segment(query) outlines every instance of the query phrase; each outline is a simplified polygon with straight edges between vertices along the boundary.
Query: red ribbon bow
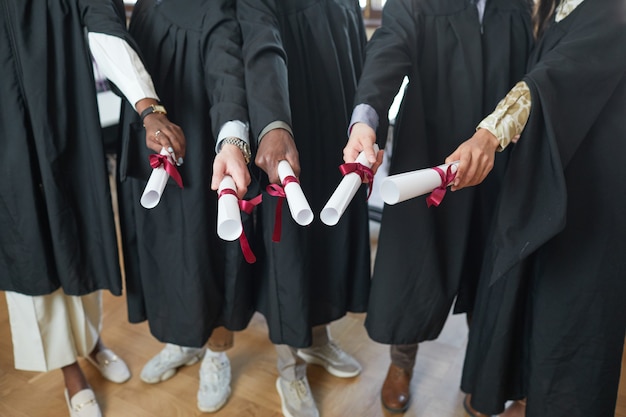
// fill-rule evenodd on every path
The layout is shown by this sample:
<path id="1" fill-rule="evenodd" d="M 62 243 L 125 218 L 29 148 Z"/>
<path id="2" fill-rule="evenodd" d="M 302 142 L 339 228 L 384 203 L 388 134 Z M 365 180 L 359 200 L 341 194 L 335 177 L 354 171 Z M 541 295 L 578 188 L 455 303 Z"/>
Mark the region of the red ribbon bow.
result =
<path id="1" fill-rule="evenodd" d="M 239 238 L 240 246 L 242 250 L 245 260 L 249 263 L 256 263 L 256 258 L 251 248 L 248 240 L 243 229 Z M 238 203 L 240 210 L 241 210 L 248 214 L 251 214 L 255 206 L 261 203 L 262 199 L 262 195 L 259 195 L 249 200 L 242 200 L 238 199 Z M 218 194 L 218 199 L 227 194 L 237 197 L 237 193 L 233 189 L 225 188 Z"/>
<path id="2" fill-rule="evenodd" d="M 368 200 L 372 192 L 373 187 L 374 175 L 372 170 L 368 167 L 360 163 L 356 162 L 350 163 L 345 163 L 339 166 L 340 171 L 344 176 L 350 173 L 354 173 L 358 174 L 363 182 L 368 181 L 368 193 L 367 198 Z"/>
<path id="3" fill-rule="evenodd" d="M 286 176 L 282 182 L 282 186 L 278 184 L 270 184 L 266 187 L 266 191 L 271 195 L 279 198 L 276 209 L 274 230 L 272 238 L 272 242 L 279 242 L 281 238 L 282 226 L 282 211 L 283 201 L 286 196 L 284 189 L 288 184 L 294 182 L 299 183 L 298 179 L 293 176 Z"/>
<path id="4" fill-rule="evenodd" d="M 432 168 L 440 175 L 441 181 L 441 185 L 433 190 L 426 200 L 428 207 L 430 207 L 433 205 L 438 206 L 443 199 L 446 193 L 447 186 L 452 183 L 456 175 L 457 174 L 452 172 L 452 164 L 447 166 L 448 167 L 445 173 L 441 168 L 437 167 Z"/>
<path id="5" fill-rule="evenodd" d="M 150 164 L 152 168 L 157 168 L 163 166 L 165 170 L 174 180 L 180 188 L 184 188 L 183 186 L 182 179 L 180 174 L 176 168 L 170 161 L 166 155 L 156 154 L 151 154 L 149 157 Z"/>

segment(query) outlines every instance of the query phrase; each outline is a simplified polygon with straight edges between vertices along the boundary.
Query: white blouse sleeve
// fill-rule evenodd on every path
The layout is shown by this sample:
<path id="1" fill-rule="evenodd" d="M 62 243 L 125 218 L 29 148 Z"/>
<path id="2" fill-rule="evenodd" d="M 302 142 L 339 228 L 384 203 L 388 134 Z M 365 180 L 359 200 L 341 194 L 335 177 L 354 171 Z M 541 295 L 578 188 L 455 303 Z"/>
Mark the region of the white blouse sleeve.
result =
<path id="1" fill-rule="evenodd" d="M 135 50 L 130 47 L 126 41 L 118 37 L 101 33 L 96 33 L 90 32 L 88 35 L 89 44 L 91 52 L 98 68 L 106 78 L 115 84 L 130 103 L 135 106 L 138 101 L 144 98 L 149 98 L 158 99 L 152 80 Z"/>

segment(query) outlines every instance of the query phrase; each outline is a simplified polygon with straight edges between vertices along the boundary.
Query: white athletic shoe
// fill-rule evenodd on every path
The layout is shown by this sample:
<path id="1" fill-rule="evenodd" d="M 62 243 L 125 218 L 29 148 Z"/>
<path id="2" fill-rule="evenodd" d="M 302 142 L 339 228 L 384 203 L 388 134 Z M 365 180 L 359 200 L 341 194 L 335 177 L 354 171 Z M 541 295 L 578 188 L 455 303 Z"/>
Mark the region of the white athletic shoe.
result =
<path id="1" fill-rule="evenodd" d="M 158 354 L 148 361 L 142 370 L 140 377 L 144 382 L 152 384 L 162 382 L 174 376 L 178 368 L 184 366 L 192 365 L 199 361 L 203 356 L 205 352 L 205 348 L 195 348 L 183 347 L 171 344 L 167 344 Z"/>

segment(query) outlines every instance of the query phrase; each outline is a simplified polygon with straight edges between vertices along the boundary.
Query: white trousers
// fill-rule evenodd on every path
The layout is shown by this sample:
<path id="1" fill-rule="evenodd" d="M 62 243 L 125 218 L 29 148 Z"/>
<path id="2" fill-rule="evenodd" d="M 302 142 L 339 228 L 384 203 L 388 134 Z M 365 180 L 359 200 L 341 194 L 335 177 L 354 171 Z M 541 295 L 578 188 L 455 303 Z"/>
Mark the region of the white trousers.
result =
<path id="1" fill-rule="evenodd" d="M 101 330 L 102 308 L 101 290 L 82 296 L 68 296 L 60 289 L 50 294 L 41 296 L 31 296 L 7 291 L 6 296 L 13 344 L 15 368 L 21 370 L 44 372 L 64 367 L 77 361 L 77 358 L 87 356 L 94 348 Z"/>

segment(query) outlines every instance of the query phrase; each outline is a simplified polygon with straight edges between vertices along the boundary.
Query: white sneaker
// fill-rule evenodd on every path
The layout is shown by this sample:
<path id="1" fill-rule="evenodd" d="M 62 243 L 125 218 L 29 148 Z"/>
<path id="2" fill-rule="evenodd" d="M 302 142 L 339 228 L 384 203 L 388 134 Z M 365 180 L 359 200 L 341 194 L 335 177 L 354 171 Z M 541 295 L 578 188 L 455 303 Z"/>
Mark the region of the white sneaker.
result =
<path id="1" fill-rule="evenodd" d="M 87 361 L 97 368 L 105 379 L 117 383 L 122 383 L 127 381 L 131 376 L 131 374 L 127 364 L 112 351 L 106 348 L 99 351 L 96 355 L 96 360 L 93 360 L 89 355 L 85 357 Z"/>
<path id="2" fill-rule="evenodd" d="M 95 394 L 92 389 L 87 388 L 78 392 L 70 399 L 68 393 L 67 388 L 64 393 L 67 405 L 70 412 L 70 417 L 102 417 L 102 413 L 96 400 Z"/>
<path id="3" fill-rule="evenodd" d="M 227 356 L 224 352 L 215 353 L 211 352 L 207 352 L 202 362 L 199 374 L 200 378 L 199 389 L 197 395 L 197 406 L 200 411 L 209 413 L 217 411 L 224 406 L 230 396 L 231 390 L 230 386 L 231 378 L 231 369 L 229 360 Z"/>
<path id="4" fill-rule="evenodd" d="M 171 344 L 166 344 L 166 346 L 154 357 L 145 364 L 142 370 L 140 377 L 144 382 L 152 384 L 164 381 L 174 376 L 178 368 L 184 366 L 192 365 L 202 358 L 205 352 L 205 348 L 195 348 L 183 347 Z"/>
<path id="5" fill-rule="evenodd" d="M 282 412 L 285 417 L 319 417 L 319 412 L 312 396 L 308 381 L 306 377 L 293 381 L 288 381 L 280 377 L 276 381 L 276 387 L 280 396 L 282 405 Z"/>
<path id="6" fill-rule="evenodd" d="M 356 359 L 343 350 L 333 341 L 329 340 L 327 344 L 317 347 L 306 348 L 298 350 L 297 355 L 309 364 L 319 365 L 324 367 L 329 373 L 337 377 L 344 378 L 356 377 L 361 371 L 361 366 Z"/>

